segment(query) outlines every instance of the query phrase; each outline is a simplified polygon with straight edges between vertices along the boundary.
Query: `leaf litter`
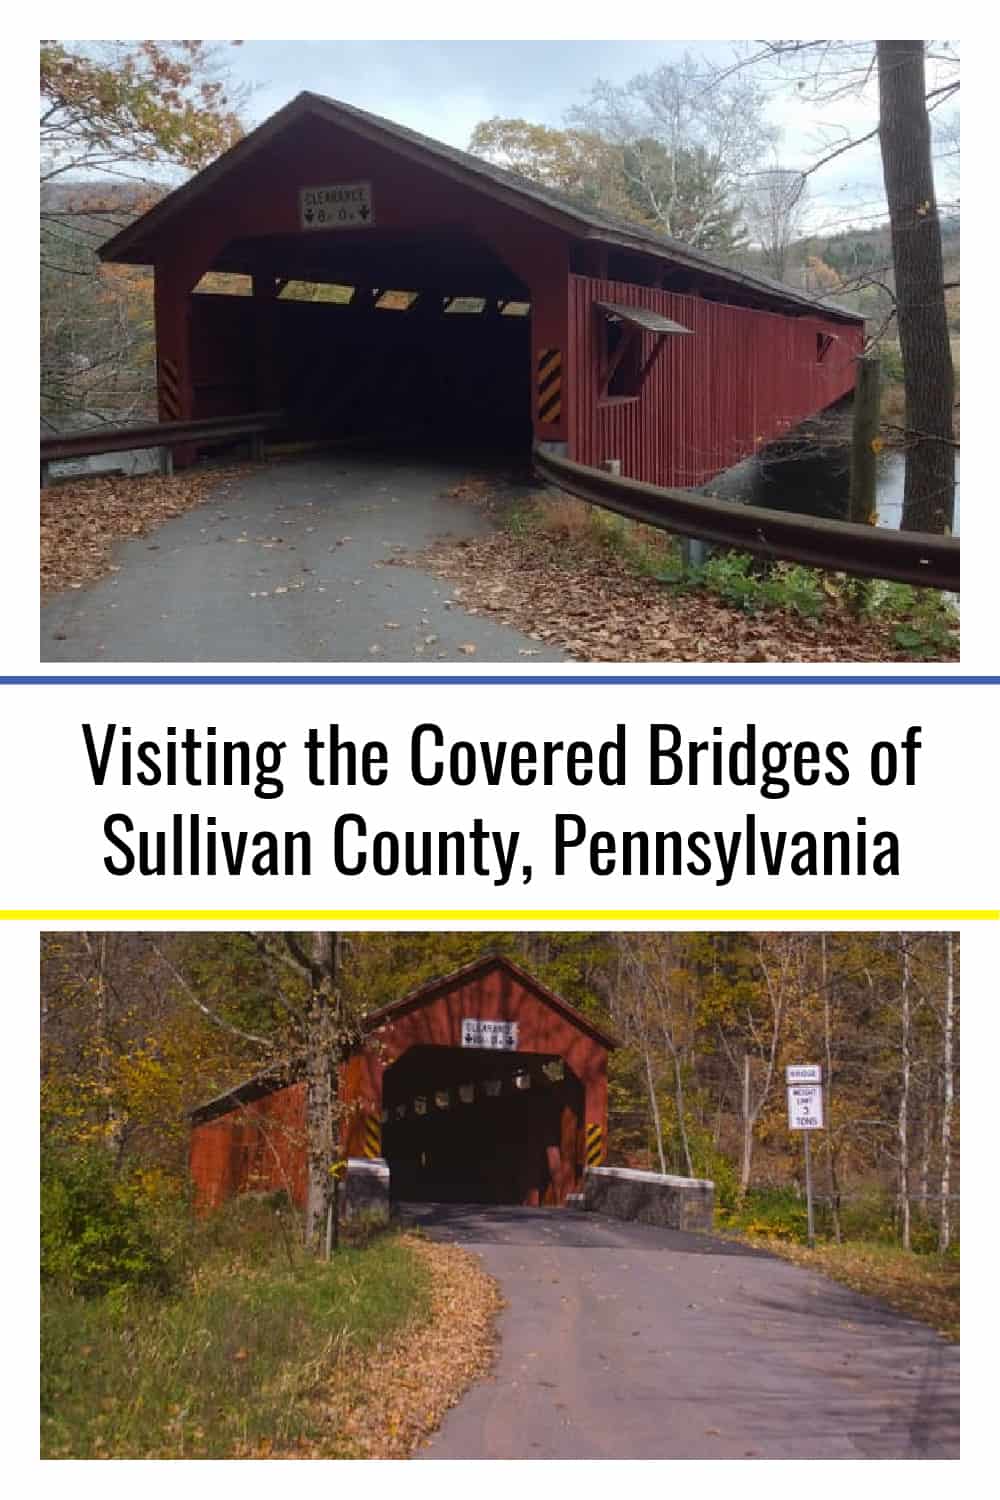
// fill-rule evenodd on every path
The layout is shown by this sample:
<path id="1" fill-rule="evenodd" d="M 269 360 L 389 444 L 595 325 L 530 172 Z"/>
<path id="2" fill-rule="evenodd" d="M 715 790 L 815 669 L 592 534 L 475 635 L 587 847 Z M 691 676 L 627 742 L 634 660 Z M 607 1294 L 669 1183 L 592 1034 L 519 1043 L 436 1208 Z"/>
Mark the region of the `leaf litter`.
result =
<path id="1" fill-rule="evenodd" d="M 768 608 L 752 615 L 724 602 L 702 588 L 682 590 L 636 571 L 615 555 L 567 545 L 564 539 L 534 534 L 528 539 L 502 530 L 482 537 L 437 542 L 417 554 L 392 559 L 392 565 L 425 569 L 451 585 L 442 606 L 488 615 L 539 643 L 561 649 L 576 660 L 626 662 L 670 661 L 725 662 L 885 661 L 913 659 L 894 641 L 892 623 L 857 616 L 841 602 L 830 600 L 821 619 L 809 619 L 786 608 Z"/>
<path id="2" fill-rule="evenodd" d="M 486 1376 L 492 1366 L 496 1347 L 495 1322 L 503 1303 L 496 1284 L 473 1254 L 457 1246 L 438 1244 L 411 1233 L 402 1236 L 405 1244 L 424 1261 L 430 1276 L 431 1302 L 429 1319 L 413 1324 L 395 1339 L 362 1356 L 348 1357 L 339 1363 L 335 1381 L 317 1393 L 317 1415 L 329 1436 L 313 1443 L 270 1453 L 249 1452 L 246 1457 L 403 1459 L 428 1442 L 447 1411 L 455 1405 L 470 1385 Z"/>
<path id="3" fill-rule="evenodd" d="M 52 485 L 40 492 L 40 581 L 43 598 L 70 588 L 77 589 L 117 569 L 112 559 L 115 544 L 146 535 L 170 519 L 187 512 L 212 497 L 221 502 L 228 487 L 246 472 L 244 466 L 185 471 L 173 476 L 147 475 L 128 477 L 120 474 L 93 475 Z M 233 540 L 247 541 L 244 535 Z"/>

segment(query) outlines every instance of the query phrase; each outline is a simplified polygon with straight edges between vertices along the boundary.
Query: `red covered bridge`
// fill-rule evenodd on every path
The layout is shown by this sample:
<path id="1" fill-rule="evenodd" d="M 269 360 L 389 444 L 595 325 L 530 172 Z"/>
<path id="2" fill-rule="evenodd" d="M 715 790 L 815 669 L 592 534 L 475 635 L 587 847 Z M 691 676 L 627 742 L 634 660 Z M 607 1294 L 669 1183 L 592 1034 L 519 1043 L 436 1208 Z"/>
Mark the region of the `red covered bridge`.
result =
<path id="1" fill-rule="evenodd" d="M 673 488 L 700 484 L 851 391 L 864 328 L 857 315 L 756 275 L 739 272 L 684 244 L 600 212 L 389 121 L 315 94 L 305 92 L 102 247 L 103 260 L 154 266 L 160 420 L 194 419 L 281 408 L 301 435 L 368 439 L 407 433 L 528 451 L 533 440 L 588 466 L 618 459 L 622 475 Z M 250 296 L 221 295 L 197 288 L 207 272 L 242 274 Z"/>
<path id="2" fill-rule="evenodd" d="M 541 1205 L 558 1205 L 580 1186 L 584 1167 L 604 1161 L 607 1124 L 607 1057 L 616 1042 L 602 1028 L 507 958 L 487 957 L 380 1008 L 364 1019 L 363 1040 L 340 1065 L 343 1155 L 386 1159 L 394 1196 L 401 1199 Z M 252 1079 L 193 1112 L 190 1163 L 198 1206 L 206 1210 L 243 1191 L 286 1191 L 301 1208 L 306 1198 L 305 1084 L 293 1071 Z"/>

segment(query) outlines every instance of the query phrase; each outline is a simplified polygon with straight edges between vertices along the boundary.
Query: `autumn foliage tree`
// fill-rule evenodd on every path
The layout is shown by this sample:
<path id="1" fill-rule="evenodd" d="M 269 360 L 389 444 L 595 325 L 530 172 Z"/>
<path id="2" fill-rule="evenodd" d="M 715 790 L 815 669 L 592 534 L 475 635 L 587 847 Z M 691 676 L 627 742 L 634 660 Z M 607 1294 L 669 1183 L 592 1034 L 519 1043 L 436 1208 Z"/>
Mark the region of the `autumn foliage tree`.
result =
<path id="1" fill-rule="evenodd" d="M 263 1070 L 293 1067 L 308 1086 L 308 1124 L 298 1145 L 309 1164 L 309 1215 L 302 1228 L 320 1254 L 334 1225 L 334 1175 L 345 1102 L 338 1095 L 338 1064 L 359 1034 L 363 1014 L 488 952 L 506 953 L 618 1036 L 609 1078 L 611 1160 L 620 1164 L 714 1179 L 723 1208 L 801 1190 L 801 1141 L 788 1133 L 783 1072 L 787 1063 L 819 1062 L 823 1069 L 827 1125 L 816 1145 L 815 1174 L 823 1225 L 836 1235 L 875 1231 L 921 1248 L 947 1248 L 957 1237 L 959 1118 L 960 971 L 958 941 L 948 933 L 350 933 L 219 933 L 204 934 L 45 934 L 42 946 L 43 1136 L 61 1146 L 97 1148 L 115 1169 L 182 1196 L 186 1185 L 187 1111 Z"/>
<path id="2" fill-rule="evenodd" d="M 523 120 L 495 117 L 476 125 L 469 150 L 526 178 L 559 191 L 583 206 L 613 213 L 710 252 L 728 255 L 745 245 L 742 208 L 743 187 L 753 167 L 777 137 L 765 119 L 763 96 L 752 78 L 713 82 L 700 61 L 688 53 L 677 63 L 664 64 L 619 86 L 597 79 L 585 100 L 571 111 L 567 127 L 560 129 Z"/>
<path id="3" fill-rule="evenodd" d="M 42 41 L 40 52 L 41 401 L 43 419 L 56 426 L 81 416 L 86 423 L 145 411 L 153 393 L 152 277 L 142 269 L 100 266 L 95 253 L 101 242 L 162 195 L 184 173 L 199 169 L 235 142 L 242 133 L 243 93 L 227 84 L 221 50 L 199 41 L 81 42 Z"/>
<path id="4" fill-rule="evenodd" d="M 628 214 L 629 204 L 620 151 L 593 132 L 574 129 L 560 129 L 530 122 L 522 118 L 492 117 L 477 124 L 470 139 L 469 150 L 482 158 L 516 173 L 527 180 L 562 193 L 583 207 Z"/>

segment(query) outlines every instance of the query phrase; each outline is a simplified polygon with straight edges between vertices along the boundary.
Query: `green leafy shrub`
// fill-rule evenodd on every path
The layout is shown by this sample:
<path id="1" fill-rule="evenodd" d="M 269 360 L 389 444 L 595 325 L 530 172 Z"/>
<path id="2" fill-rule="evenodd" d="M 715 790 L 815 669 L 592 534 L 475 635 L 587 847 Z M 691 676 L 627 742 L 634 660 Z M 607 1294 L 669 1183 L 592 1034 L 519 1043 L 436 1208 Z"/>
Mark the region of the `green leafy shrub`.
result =
<path id="1" fill-rule="evenodd" d="M 730 551 L 713 554 L 696 573 L 695 580 L 730 606 L 752 613 L 764 608 L 788 609 L 805 618 L 820 618 L 826 603 L 821 577 L 815 570 L 797 565 L 763 562 L 749 554 Z"/>
<path id="2" fill-rule="evenodd" d="M 89 1296 L 133 1288 L 167 1290 L 171 1279 L 167 1258 L 155 1235 L 153 1223 L 140 1190 L 125 1176 L 118 1175 L 108 1153 L 97 1146 L 72 1150 L 48 1150 L 43 1153 L 41 1183 L 41 1272 L 43 1280 L 57 1282 L 69 1291 Z"/>
<path id="3" fill-rule="evenodd" d="M 957 607 L 949 596 L 936 590 L 919 588 L 879 580 L 871 582 L 865 608 L 869 615 L 893 622 L 895 644 L 917 659 L 938 659 L 956 646 L 959 618 Z"/>
<path id="4" fill-rule="evenodd" d="M 755 575 L 753 559 L 747 554 L 728 552 L 712 555 L 701 568 L 699 581 L 729 605 L 751 612 L 760 607 L 762 601 L 762 589 L 760 579 Z"/>
<path id="5" fill-rule="evenodd" d="M 721 1227 L 745 1233 L 765 1236 L 791 1243 L 806 1244 L 808 1239 L 807 1208 L 805 1198 L 792 1188 L 760 1188 L 749 1191 L 741 1205 L 734 1198 L 724 1203 L 717 1190 L 718 1218 Z M 893 1250 L 899 1247 L 900 1230 L 895 1197 L 878 1187 L 843 1200 L 840 1210 L 841 1238 L 846 1245 L 884 1246 Z M 911 1251 L 918 1256 L 937 1256 L 938 1226 L 932 1218 L 925 1218 L 914 1208 L 911 1219 Z M 829 1202 L 821 1195 L 814 1203 L 815 1232 L 818 1241 L 831 1241 L 834 1236 L 834 1219 Z M 953 1259 L 959 1259 L 958 1242 L 955 1235 Z"/>
<path id="6" fill-rule="evenodd" d="M 711 1131 L 688 1122 L 687 1133 L 695 1176 L 713 1181 L 715 1185 L 715 1199 L 717 1207 L 724 1211 L 730 1210 L 736 1201 L 739 1179 L 735 1162 L 715 1148 Z M 679 1158 L 680 1148 L 678 1140 L 677 1153 Z"/>
<path id="7" fill-rule="evenodd" d="M 741 1204 L 735 1204 L 719 1213 L 720 1223 L 725 1227 L 743 1232 L 803 1243 L 807 1241 L 807 1208 L 805 1200 L 789 1188 L 750 1190 Z"/>
<path id="8" fill-rule="evenodd" d="M 826 605 L 820 575 L 813 569 L 798 565 L 781 564 L 773 569 L 766 581 L 767 602 L 789 609 L 805 618 L 820 618 Z"/>
<path id="9" fill-rule="evenodd" d="M 944 651 L 955 645 L 955 618 L 940 608 L 925 608 L 915 610 L 908 618 L 897 624 L 894 630 L 894 642 L 911 656 L 922 659 L 939 659 Z"/>

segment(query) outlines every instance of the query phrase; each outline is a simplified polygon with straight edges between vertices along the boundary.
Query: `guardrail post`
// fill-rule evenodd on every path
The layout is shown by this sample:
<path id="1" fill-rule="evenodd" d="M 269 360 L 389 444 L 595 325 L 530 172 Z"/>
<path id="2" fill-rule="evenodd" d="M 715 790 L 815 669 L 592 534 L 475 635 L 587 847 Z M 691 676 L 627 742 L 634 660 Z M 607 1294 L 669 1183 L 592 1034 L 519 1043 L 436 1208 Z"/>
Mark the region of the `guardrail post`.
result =
<path id="1" fill-rule="evenodd" d="M 680 541 L 681 558 L 685 573 L 703 567 L 708 555 L 709 549 L 706 543 L 696 538 L 681 536 Z"/>
<path id="2" fill-rule="evenodd" d="M 168 477 L 172 476 L 174 471 L 173 456 L 173 449 L 168 445 L 163 445 L 160 449 L 160 471 L 161 475 Z"/>
<path id="3" fill-rule="evenodd" d="M 50 479 L 50 466 L 48 460 L 40 460 L 40 488 L 43 489 L 49 487 Z"/>

